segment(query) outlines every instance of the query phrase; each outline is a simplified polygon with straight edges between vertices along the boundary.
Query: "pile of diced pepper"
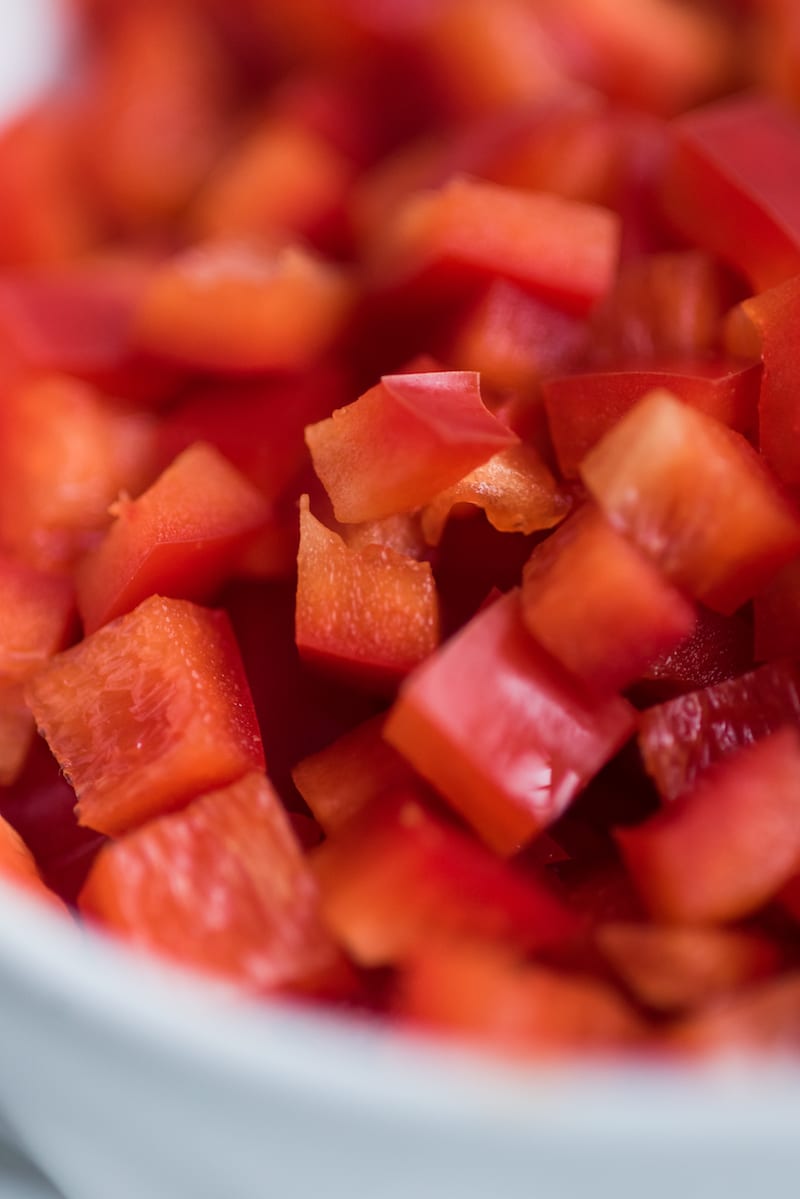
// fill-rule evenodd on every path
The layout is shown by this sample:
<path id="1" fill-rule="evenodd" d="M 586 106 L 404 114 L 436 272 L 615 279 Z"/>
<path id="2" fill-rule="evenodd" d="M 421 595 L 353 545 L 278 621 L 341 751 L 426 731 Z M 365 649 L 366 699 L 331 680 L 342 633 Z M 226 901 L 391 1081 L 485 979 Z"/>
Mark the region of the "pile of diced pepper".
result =
<path id="1" fill-rule="evenodd" d="M 77 31 L 70 67 L 58 84 L 0 131 L 0 869 L 56 909 L 253 996 L 277 996 L 482 1045 L 520 1061 L 586 1053 L 668 1055 L 800 1048 L 800 20 L 794 0 L 68 0 Z"/>

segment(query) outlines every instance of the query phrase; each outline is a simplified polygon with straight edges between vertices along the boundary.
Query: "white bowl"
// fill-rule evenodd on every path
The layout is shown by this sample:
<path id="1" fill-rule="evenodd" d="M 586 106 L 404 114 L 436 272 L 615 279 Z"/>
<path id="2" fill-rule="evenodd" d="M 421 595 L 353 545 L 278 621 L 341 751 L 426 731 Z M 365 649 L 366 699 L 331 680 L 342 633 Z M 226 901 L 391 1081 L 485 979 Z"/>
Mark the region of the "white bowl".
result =
<path id="1" fill-rule="evenodd" d="M 209 986 L 136 957 L 55 915 L 23 895 L 0 884 L 0 1109 L 13 1136 L 69 1199 L 419 1199 L 690 1199 L 750 1199 L 757 1194 L 796 1199 L 800 1174 L 800 1068 L 778 1063 L 727 1063 L 699 1073 L 650 1068 L 514 1070 L 374 1027 L 279 1004 L 250 1006 Z M 56 6 L 47 0 L 1 0 L 0 118 L 24 102 L 57 70 L 66 34 Z M 0 1199 L 39 1196 L 41 1186 L 0 1150 Z"/>
<path id="2" fill-rule="evenodd" d="M 60 68 L 68 35 L 67 14 L 63 0 L 0 0 L 0 121 L 4 120 L 31 99 L 50 81 Z"/>
<path id="3" fill-rule="evenodd" d="M 757 1194 L 796 1199 L 800 1170 L 800 1070 L 787 1063 L 726 1062 L 701 1071 L 625 1067 L 514 1070 L 382 1029 L 282 1004 L 249 1005 L 216 988 L 141 958 L 59 917 L 26 896 L 0 886 L 0 1107 L 16 1137 L 69 1199 L 372 1199 L 488 1199 L 676 1199 L 750 1199 Z"/>

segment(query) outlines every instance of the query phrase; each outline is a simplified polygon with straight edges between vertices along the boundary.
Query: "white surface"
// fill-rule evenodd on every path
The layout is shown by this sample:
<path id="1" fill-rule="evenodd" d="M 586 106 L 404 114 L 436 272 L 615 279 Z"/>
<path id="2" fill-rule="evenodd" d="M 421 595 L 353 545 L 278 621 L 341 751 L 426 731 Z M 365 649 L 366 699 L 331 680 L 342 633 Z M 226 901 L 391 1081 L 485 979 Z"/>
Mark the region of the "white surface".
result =
<path id="1" fill-rule="evenodd" d="M 397 1035 L 277 1006 L 249 1008 L 216 991 L 143 962 L 0 889 L 0 1062 L 0 1103 L 22 1140 L 68 1199 L 313 1199 L 444 1199 L 591 1199 L 672 1199 L 681 1194 L 702 1199 L 796 1199 L 800 1160 L 800 1074 L 793 1066 L 728 1064 L 703 1075 L 649 1071 L 509 1071 L 403 1040 Z"/>
<path id="2" fill-rule="evenodd" d="M 57 1193 L 33 1166 L 17 1150 L 0 1140 L 0 1199 L 61 1199 Z"/>
<path id="3" fill-rule="evenodd" d="M 66 34 L 65 8 L 58 0 L 0 0 L 0 119 L 11 114 L 33 96 L 57 73 Z"/>

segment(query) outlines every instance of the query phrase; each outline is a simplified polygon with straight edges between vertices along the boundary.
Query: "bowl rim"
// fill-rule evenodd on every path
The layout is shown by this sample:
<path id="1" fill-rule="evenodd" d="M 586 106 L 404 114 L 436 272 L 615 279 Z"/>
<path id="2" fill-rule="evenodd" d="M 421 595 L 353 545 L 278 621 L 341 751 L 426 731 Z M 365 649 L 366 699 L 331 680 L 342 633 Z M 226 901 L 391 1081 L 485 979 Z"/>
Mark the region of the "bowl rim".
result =
<path id="1" fill-rule="evenodd" d="M 140 1050 L 246 1088 L 284 1094 L 350 1111 L 361 1120 L 389 1119 L 405 1128 L 435 1121 L 438 1129 L 470 1130 L 487 1140 L 542 1136 L 565 1141 L 602 1139 L 607 1145 L 629 1143 L 632 1134 L 657 1135 L 661 1143 L 685 1143 L 688 1137 L 727 1142 L 733 1133 L 759 1145 L 796 1137 L 800 1063 L 782 1057 L 729 1056 L 690 1066 L 651 1061 L 515 1065 L 363 1018 L 307 1007 L 281 999 L 257 1002 L 199 975 L 156 960 L 70 918 L 14 885 L 0 878 L 0 902 L 6 918 L 0 922 L 0 977 L 11 978 L 22 992 L 58 1008 L 62 1030 L 66 1019 L 90 1024 L 94 1038 L 126 1039 Z"/>

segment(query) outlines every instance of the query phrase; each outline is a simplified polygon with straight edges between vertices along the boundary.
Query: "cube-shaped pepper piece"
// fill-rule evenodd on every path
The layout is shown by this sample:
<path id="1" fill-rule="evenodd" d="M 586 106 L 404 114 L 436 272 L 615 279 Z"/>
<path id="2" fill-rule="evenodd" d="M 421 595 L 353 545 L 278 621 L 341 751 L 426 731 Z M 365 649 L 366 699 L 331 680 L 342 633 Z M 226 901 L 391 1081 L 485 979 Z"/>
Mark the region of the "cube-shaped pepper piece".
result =
<path id="1" fill-rule="evenodd" d="M 199 794 L 231 782 L 252 769 L 263 769 L 264 759 L 257 721 L 239 652 L 226 613 L 202 608 L 188 601 L 152 596 L 135 609 L 51 660 L 29 683 L 26 698 L 40 729 L 76 792 L 79 822 L 113 837 L 154 817 L 180 807 Z"/>

